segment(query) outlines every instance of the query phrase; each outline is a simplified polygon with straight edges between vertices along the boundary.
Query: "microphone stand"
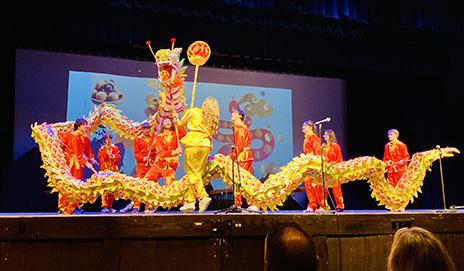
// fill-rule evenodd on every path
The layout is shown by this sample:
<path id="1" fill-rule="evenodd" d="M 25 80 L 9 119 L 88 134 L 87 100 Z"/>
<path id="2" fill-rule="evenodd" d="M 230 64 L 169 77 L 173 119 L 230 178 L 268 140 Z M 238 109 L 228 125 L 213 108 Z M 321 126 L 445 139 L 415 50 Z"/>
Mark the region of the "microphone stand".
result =
<path id="1" fill-rule="evenodd" d="M 442 163 L 442 153 L 440 145 L 437 145 L 436 148 L 437 149 L 439 150 L 439 161 L 440 177 L 441 183 L 442 195 L 443 201 L 444 211 L 449 211 L 456 212 L 456 210 L 464 209 L 464 206 L 453 205 L 449 207 L 451 208 L 449 209 L 447 209 L 446 198 L 444 185 L 444 181 Z"/>
<path id="2" fill-rule="evenodd" d="M 236 166 L 235 159 L 231 159 L 232 161 L 232 197 L 233 203 L 230 207 L 216 211 L 213 213 L 216 214 L 224 212 L 225 214 L 230 213 L 241 213 L 244 211 L 251 213 L 263 213 L 260 211 L 249 210 L 247 209 L 241 208 L 241 206 L 237 206 L 235 203 L 236 193 L 236 189 L 238 189 L 235 184 L 235 175 L 234 171 Z M 237 151 L 235 146 L 232 146 L 232 150 L 237 158 L 238 158 L 238 156 Z M 238 165 L 237 164 L 237 168 L 239 180 L 240 182 L 240 170 Z"/>
<path id="3" fill-rule="evenodd" d="M 442 153 L 440 145 L 437 145 L 436 148 L 439 152 L 439 163 L 440 177 L 442 194 L 443 206 L 444 212 L 449 211 L 450 211 L 447 207 L 446 201 L 445 188 L 443 173 L 442 162 Z M 451 205 L 451 211 L 455 211 L 457 209 L 463 209 L 464 207 L 464 206 L 457 206 L 453 205 L 452 207 Z"/>
<path id="4" fill-rule="evenodd" d="M 443 173 L 442 162 L 442 156 L 441 149 L 439 145 L 436 146 L 436 147 L 439 151 L 439 164 L 440 174 L 441 186 L 442 192 L 443 206 L 444 208 L 442 209 L 446 210 L 447 209 L 446 200 L 445 192 L 444 181 Z"/>

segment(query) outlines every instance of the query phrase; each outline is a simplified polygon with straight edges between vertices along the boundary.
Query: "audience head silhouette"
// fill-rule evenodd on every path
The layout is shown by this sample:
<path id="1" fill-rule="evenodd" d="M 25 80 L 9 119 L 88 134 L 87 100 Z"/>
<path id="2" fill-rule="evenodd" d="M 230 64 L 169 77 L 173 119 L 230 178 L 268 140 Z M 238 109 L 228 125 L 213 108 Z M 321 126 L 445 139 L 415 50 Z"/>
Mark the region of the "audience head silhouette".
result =
<path id="1" fill-rule="evenodd" d="M 304 232 L 299 226 L 292 224 L 290 225 L 280 225 L 271 230 L 267 235 L 265 241 L 264 270 L 268 271 L 289 270 L 314 271 L 318 270 L 319 264 L 318 257 L 316 253 L 314 242 L 311 237 Z"/>
<path id="2" fill-rule="evenodd" d="M 410 228 L 400 228 L 395 234 L 390 254 L 388 258 L 388 271 L 432 271 L 454 271 L 456 270 L 452 261 L 446 249 L 440 240 L 436 238 L 434 234 L 420 227 L 412 227 Z"/>

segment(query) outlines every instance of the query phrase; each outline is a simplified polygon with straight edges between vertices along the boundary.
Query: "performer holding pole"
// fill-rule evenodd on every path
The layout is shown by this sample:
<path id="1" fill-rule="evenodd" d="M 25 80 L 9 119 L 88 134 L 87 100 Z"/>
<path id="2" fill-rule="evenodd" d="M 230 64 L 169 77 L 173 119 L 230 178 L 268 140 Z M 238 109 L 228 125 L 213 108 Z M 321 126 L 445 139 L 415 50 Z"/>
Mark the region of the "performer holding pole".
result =
<path id="1" fill-rule="evenodd" d="M 210 204 L 211 200 L 206 191 L 204 185 L 204 177 L 206 174 L 206 165 L 208 156 L 212 147 L 212 136 L 217 132 L 219 120 L 219 105 L 217 101 L 214 97 L 208 97 L 203 103 L 201 108 L 194 107 L 187 110 L 180 122 L 180 126 L 187 127 L 188 131 L 181 141 L 184 147 L 185 156 L 184 157 L 184 168 L 189 179 L 190 185 L 184 204 L 180 209 L 183 212 L 193 212 L 195 209 L 195 201 L 199 200 L 199 212 L 204 212 Z"/>
<path id="2" fill-rule="evenodd" d="M 314 123 L 310 120 L 308 120 L 303 123 L 302 128 L 304 135 L 303 152 L 306 154 L 321 155 L 321 141 L 320 137 L 316 135 L 314 127 Z M 313 186 L 313 178 L 308 178 L 305 182 L 306 193 L 308 200 L 308 204 L 307 208 L 304 212 L 314 212 L 320 208 L 324 208 L 325 204 L 324 205 L 323 194 L 327 195 L 327 193 L 323 193 L 321 185 Z"/>
<path id="3" fill-rule="evenodd" d="M 151 124 L 148 120 L 141 123 L 141 132 L 134 141 L 134 146 L 133 151 L 136 164 L 135 177 L 143 178 L 149 170 L 156 153 L 152 148 L 153 138 L 151 128 Z M 120 212 L 125 213 L 131 211 L 134 213 L 138 213 L 140 209 L 140 202 L 137 201 L 137 199 L 132 199 L 132 202 L 119 211 Z"/>
<path id="4" fill-rule="evenodd" d="M 182 128 L 184 127 L 179 127 L 179 121 L 177 112 L 175 111 L 173 106 L 171 104 L 171 115 L 172 119 L 171 121 L 175 131 L 176 140 L 177 140 L 178 156 L 181 156 L 182 152 L 181 151 L 180 138 L 184 136 L 186 132 L 185 133 L 185 129 Z M 179 133 L 179 129 L 182 129 L 182 131 L 180 132 Z M 180 135 L 181 134 L 181 137 Z"/>
<path id="5" fill-rule="evenodd" d="M 104 143 L 98 152 L 98 157 L 100 164 L 100 171 L 109 171 L 118 172 L 118 164 L 121 158 L 120 151 L 118 147 L 112 143 L 113 136 L 108 133 L 103 136 Z M 117 211 L 112 208 L 114 200 L 114 195 L 108 192 L 107 192 L 102 196 L 101 201 L 102 213 L 114 213 Z"/>
<path id="6" fill-rule="evenodd" d="M 406 144 L 398 140 L 399 135 L 399 131 L 395 129 L 390 129 L 387 134 L 388 135 L 389 143 L 386 144 L 384 148 L 384 154 L 383 161 L 385 162 L 387 171 L 387 177 L 389 184 L 395 187 L 401 178 L 405 171 L 407 167 L 409 158 L 410 158 Z"/>
<path id="7" fill-rule="evenodd" d="M 181 141 L 183 145 L 185 154 L 184 161 L 184 168 L 191 184 L 184 203 L 180 210 L 183 212 L 193 212 L 195 209 L 195 201 L 199 200 L 199 212 L 204 212 L 210 204 L 211 200 L 206 191 L 204 185 L 204 177 L 206 173 L 206 165 L 208 156 L 212 147 L 212 136 L 217 132 L 219 119 L 219 105 L 216 99 L 212 97 L 207 97 L 200 108 L 194 107 L 196 91 L 196 85 L 199 67 L 205 64 L 209 58 L 211 53 L 209 45 L 202 41 L 196 41 L 189 46 L 187 52 L 187 56 L 190 63 L 196 66 L 193 85 L 190 109 L 186 111 L 180 122 L 180 126 L 189 128 L 186 134 Z"/>
<path id="8" fill-rule="evenodd" d="M 163 119 L 162 125 L 160 133 L 153 137 L 153 143 L 152 147 L 156 153 L 156 156 L 144 178 L 156 181 L 162 177 L 166 185 L 170 185 L 176 178 L 176 170 L 179 164 L 179 156 L 181 153 L 179 142 L 179 137 L 182 138 L 185 134 L 183 127 L 175 128 L 177 125 L 173 123 L 171 119 Z"/>
<path id="9" fill-rule="evenodd" d="M 245 118 L 245 112 L 239 109 L 234 109 L 231 114 L 231 119 L 233 123 L 233 140 L 234 144 L 230 154 L 232 158 L 240 167 L 252 173 L 253 173 L 252 163 L 254 158 L 251 149 L 251 138 L 248 127 L 244 122 Z M 241 207 L 242 205 L 242 198 L 239 186 L 234 193 L 234 202 L 236 206 Z M 247 198 L 247 202 L 249 206 L 248 209 L 254 211 L 260 210 L 251 202 Z"/>
<path id="10" fill-rule="evenodd" d="M 78 118 L 74 123 L 74 128 L 73 132 L 61 135 L 61 139 L 63 143 L 63 148 L 66 160 L 70 168 L 70 172 L 72 176 L 80 180 L 83 180 L 83 170 L 84 166 L 89 168 L 95 173 L 97 173 L 91 164 L 98 164 L 94 158 L 94 155 L 90 146 L 90 140 L 88 136 L 88 122 L 83 118 Z M 83 213 L 83 211 L 76 203 L 70 204 L 65 195 L 59 194 L 58 199 L 58 203 L 59 213 L 67 214 L 78 213 Z"/>

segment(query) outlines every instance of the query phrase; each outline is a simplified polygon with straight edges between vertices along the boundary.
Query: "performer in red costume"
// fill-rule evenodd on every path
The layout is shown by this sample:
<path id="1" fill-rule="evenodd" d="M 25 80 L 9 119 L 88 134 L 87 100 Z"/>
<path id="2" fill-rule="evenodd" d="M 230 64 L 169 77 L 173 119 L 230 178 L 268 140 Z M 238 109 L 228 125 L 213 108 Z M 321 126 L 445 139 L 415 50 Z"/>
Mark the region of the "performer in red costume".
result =
<path id="1" fill-rule="evenodd" d="M 395 187 L 401 178 L 405 171 L 407 167 L 410 156 L 408 152 L 407 146 L 402 142 L 398 140 L 399 135 L 399 131 L 395 129 L 390 129 L 387 134 L 390 142 L 385 145 L 383 161 L 386 163 L 387 174 L 387 178 L 390 184 Z"/>
<path id="2" fill-rule="evenodd" d="M 231 119 L 233 123 L 233 140 L 234 144 L 232 147 L 230 155 L 239 166 L 244 169 L 251 173 L 253 173 L 252 163 L 253 159 L 253 154 L 251 150 L 251 138 L 248 127 L 244 122 L 245 116 L 245 112 L 239 109 L 235 109 L 231 114 Z M 239 188 L 235 192 L 235 197 L 234 201 L 236 206 L 241 207 L 242 205 L 242 199 L 241 194 Z M 247 199 L 249 205 L 248 209 L 255 211 L 260 210 Z"/>
<path id="3" fill-rule="evenodd" d="M 134 141 L 133 153 L 135 158 L 136 164 L 135 177 L 143 178 L 149 170 L 153 161 L 155 160 L 156 153 L 154 149 L 151 147 L 153 143 L 153 137 L 151 130 L 151 123 L 147 121 L 143 121 L 141 125 L 141 132 Z M 131 203 L 130 203 L 118 212 L 125 213 L 131 211 L 134 213 L 138 213 L 140 209 L 140 204 L 137 200 L 133 199 Z"/>
<path id="4" fill-rule="evenodd" d="M 185 134 L 185 130 L 182 126 L 178 127 L 175 127 L 171 119 L 164 119 L 160 133 L 154 137 L 152 148 L 155 150 L 156 156 L 147 173 L 145 174 L 145 178 L 156 181 L 162 177 L 166 185 L 170 185 L 176 178 L 176 170 L 179 164 L 179 155 L 182 153 L 179 145 L 179 141 Z"/>
<path id="5" fill-rule="evenodd" d="M 333 130 L 326 130 L 323 135 L 325 142 L 323 149 L 324 155 L 326 162 L 331 163 L 335 163 L 342 162 L 343 160 L 342 152 L 340 146 L 337 142 L 336 136 Z M 335 207 L 338 212 L 344 209 L 344 202 L 343 195 L 341 187 L 341 184 L 332 187 L 332 193 L 335 199 Z"/>
<path id="6" fill-rule="evenodd" d="M 112 143 L 112 138 L 113 138 L 111 134 L 107 134 L 103 137 L 104 143 L 98 152 L 98 158 L 100 165 L 100 171 L 111 171 L 118 172 L 118 164 L 121 158 L 120 152 L 118 147 Z M 114 199 L 114 195 L 110 193 L 106 193 L 101 199 L 102 203 L 101 206 L 102 208 L 101 213 L 113 213 L 117 211 L 112 208 L 113 203 Z"/>
<path id="7" fill-rule="evenodd" d="M 313 121 L 308 120 L 303 123 L 302 128 L 305 137 L 303 147 L 303 152 L 306 154 L 320 155 L 321 151 L 321 139 L 315 134 Z M 313 179 L 309 177 L 305 182 L 306 194 L 308 198 L 308 204 L 306 212 L 315 212 L 319 208 L 324 208 L 325 205 L 323 200 L 322 186 L 319 185 L 315 186 L 312 185 Z M 326 190 L 325 196 L 328 195 Z"/>
<path id="8" fill-rule="evenodd" d="M 66 160 L 70 168 L 70 172 L 72 176 L 80 180 L 83 178 L 83 168 L 87 167 L 96 172 L 92 165 L 93 164 L 99 164 L 94 160 L 94 155 L 91 149 L 88 135 L 88 124 L 86 120 L 82 118 L 75 120 L 73 132 L 60 135 L 63 143 L 63 151 L 64 151 Z M 64 195 L 59 194 L 58 204 L 59 212 L 64 214 L 83 213 L 83 210 L 76 204 L 70 204 Z"/>

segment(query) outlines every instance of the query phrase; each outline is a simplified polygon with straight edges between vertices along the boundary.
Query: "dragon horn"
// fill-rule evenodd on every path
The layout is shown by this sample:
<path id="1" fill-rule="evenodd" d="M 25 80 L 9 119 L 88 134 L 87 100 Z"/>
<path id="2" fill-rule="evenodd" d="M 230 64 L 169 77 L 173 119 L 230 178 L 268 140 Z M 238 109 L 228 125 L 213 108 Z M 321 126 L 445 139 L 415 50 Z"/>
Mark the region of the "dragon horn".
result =
<path id="1" fill-rule="evenodd" d="M 171 43 L 171 50 L 174 50 L 174 45 L 176 41 L 176 38 L 173 37 L 170 39 Z"/>
<path id="2" fill-rule="evenodd" d="M 155 59 L 155 55 L 152 49 L 151 45 L 151 41 L 147 40 L 146 43 L 146 44 L 149 48 L 151 53 L 152 53 L 152 54 Z"/>

